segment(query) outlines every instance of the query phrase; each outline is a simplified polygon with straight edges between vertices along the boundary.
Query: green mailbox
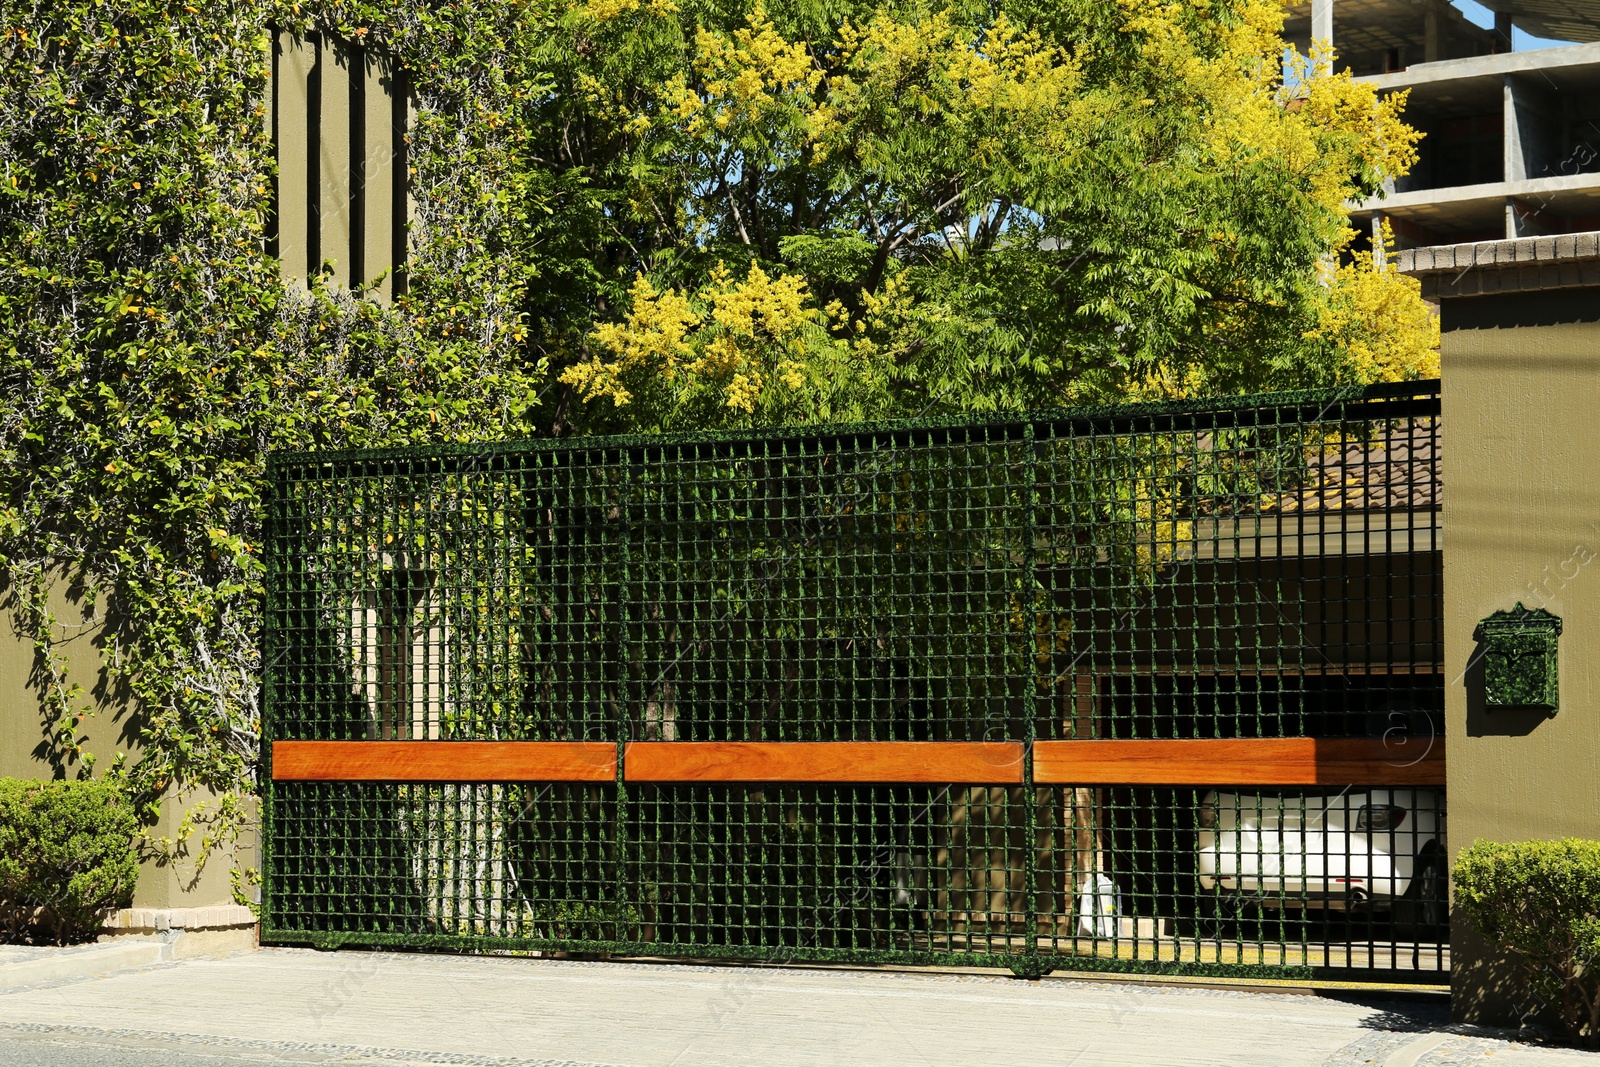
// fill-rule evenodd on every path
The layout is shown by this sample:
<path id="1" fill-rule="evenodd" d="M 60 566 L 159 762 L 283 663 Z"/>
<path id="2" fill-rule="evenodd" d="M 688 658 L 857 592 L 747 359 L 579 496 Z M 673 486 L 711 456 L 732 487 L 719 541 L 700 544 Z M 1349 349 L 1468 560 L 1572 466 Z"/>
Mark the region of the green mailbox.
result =
<path id="1" fill-rule="evenodd" d="M 1496 612 L 1481 621 L 1478 634 L 1483 650 L 1485 706 L 1489 709 L 1540 709 L 1553 712 L 1558 708 L 1558 639 L 1562 629 L 1562 619 L 1542 609 L 1527 609 L 1519 602 L 1513 610 Z"/>

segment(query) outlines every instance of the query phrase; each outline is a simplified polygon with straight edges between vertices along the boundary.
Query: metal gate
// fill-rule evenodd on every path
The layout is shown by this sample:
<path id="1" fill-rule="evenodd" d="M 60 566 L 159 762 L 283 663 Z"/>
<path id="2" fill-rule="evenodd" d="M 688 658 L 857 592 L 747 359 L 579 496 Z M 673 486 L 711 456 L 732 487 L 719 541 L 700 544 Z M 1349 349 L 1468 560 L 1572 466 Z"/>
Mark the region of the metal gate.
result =
<path id="1" fill-rule="evenodd" d="M 1366 389 L 956 420 L 662 437 L 555 441 L 273 457 L 266 548 L 263 941 L 737 958 L 999 965 L 1027 975 L 1058 968 L 1277 976 L 1360 974 L 1437 980 L 1446 968 L 1437 382 Z"/>

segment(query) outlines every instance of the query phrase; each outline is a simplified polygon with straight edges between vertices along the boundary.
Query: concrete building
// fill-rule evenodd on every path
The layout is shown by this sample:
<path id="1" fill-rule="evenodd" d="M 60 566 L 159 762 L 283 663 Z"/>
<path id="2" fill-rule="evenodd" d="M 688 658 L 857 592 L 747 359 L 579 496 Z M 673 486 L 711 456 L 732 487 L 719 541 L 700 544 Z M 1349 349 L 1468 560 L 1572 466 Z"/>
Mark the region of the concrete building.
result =
<path id="1" fill-rule="evenodd" d="M 1332 40 L 1340 65 L 1386 93 L 1409 90 L 1406 121 L 1424 132 L 1416 167 L 1382 194 L 1352 207 L 1355 227 L 1367 233 L 1387 218 L 1402 249 L 1600 230 L 1600 0 L 1483 0 L 1496 15 L 1493 28 L 1478 27 L 1446 0 L 1320 0 L 1290 6 L 1284 35 L 1303 50 L 1314 40 Z M 1517 31 L 1578 43 L 1513 52 L 1512 41 Z"/>

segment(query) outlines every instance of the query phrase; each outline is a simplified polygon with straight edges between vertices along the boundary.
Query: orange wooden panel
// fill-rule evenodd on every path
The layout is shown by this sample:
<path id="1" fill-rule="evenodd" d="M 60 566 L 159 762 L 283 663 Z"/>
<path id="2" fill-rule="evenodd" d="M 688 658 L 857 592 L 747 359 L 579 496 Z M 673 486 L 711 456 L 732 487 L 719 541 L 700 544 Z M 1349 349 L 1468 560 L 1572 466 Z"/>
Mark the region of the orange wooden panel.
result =
<path id="1" fill-rule="evenodd" d="M 623 770 L 627 781 L 674 782 L 955 783 L 1009 784 L 1022 782 L 1024 751 L 1021 743 L 953 742 L 637 742 L 627 745 Z"/>
<path id="2" fill-rule="evenodd" d="M 280 781 L 485 782 L 536 781 L 574 781 L 607 782 L 615 780 L 616 744 L 607 742 L 380 741 L 278 741 L 272 745 L 272 777 Z"/>
<path id="3" fill-rule="evenodd" d="M 1130 740 L 1039 741 L 1034 746 L 1034 779 L 1037 784 L 1284 785 L 1378 785 L 1407 786 L 1444 785 L 1445 781 L 1444 739 L 1414 739 L 1401 746 L 1381 739 L 1331 739 L 1279 738 L 1273 739 Z"/>

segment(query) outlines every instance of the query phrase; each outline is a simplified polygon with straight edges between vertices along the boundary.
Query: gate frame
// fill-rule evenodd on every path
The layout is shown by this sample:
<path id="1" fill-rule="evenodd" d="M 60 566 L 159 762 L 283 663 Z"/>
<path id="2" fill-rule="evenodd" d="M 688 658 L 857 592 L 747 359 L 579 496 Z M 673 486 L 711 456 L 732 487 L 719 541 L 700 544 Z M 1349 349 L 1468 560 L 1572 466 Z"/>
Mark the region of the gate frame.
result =
<path id="1" fill-rule="evenodd" d="M 261 713 L 261 944 L 439 949 L 472 952 L 535 951 L 776 963 L 820 962 L 1009 968 L 1018 977 L 1036 978 L 1054 971 L 1293 980 L 1353 978 L 1380 983 L 1402 974 L 1448 978 L 1448 967 L 1432 971 L 1115 958 L 1040 951 L 1036 848 L 1023 848 L 1027 928 L 1005 939 L 1026 941 L 1020 953 L 844 949 L 472 935 L 292 930 L 272 927 L 274 783 L 281 781 L 468 784 L 612 782 L 623 805 L 630 782 L 866 784 L 951 783 L 1022 786 L 1027 797 L 1040 787 L 1113 785 L 1302 786 L 1345 785 L 1446 786 L 1442 736 L 1423 759 L 1399 767 L 1386 758 L 1382 740 L 1292 738 L 1179 740 L 1039 739 L 1035 686 L 1024 686 L 1026 737 L 1012 742 L 739 742 L 631 741 L 622 729 L 614 742 L 424 740 L 282 741 L 273 738 L 275 670 L 281 654 L 272 625 L 264 625 Z M 1035 426 L 1042 423 L 1097 427 L 1124 434 L 1176 428 L 1206 415 L 1271 408 L 1278 424 L 1298 409 L 1316 423 L 1341 403 L 1368 402 L 1378 410 L 1363 419 L 1439 416 L 1439 383 L 1435 381 L 1036 412 L 986 420 L 961 417 L 810 427 L 276 454 L 268 456 L 270 516 L 277 472 L 295 467 L 578 450 L 621 453 L 684 444 L 750 443 L 798 438 L 822 440 L 887 434 L 902 441 L 975 428 L 1020 431 L 1030 475 L 1036 458 Z M 1013 778 L 960 779 L 936 772 L 942 767 L 992 767 L 1001 747 Z M 1028 477 L 1030 529 L 1037 528 L 1038 479 Z M 1035 841 L 1037 804 L 1024 801 L 1026 841 Z M 272 619 L 277 589 L 268 580 L 263 616 Z M 1029 536 L 1024 566 L 1035 568 L 1035 538 Z M 269 525 L 264 563 L 270 575 L 273 539 Z M 836 770 L 842 760 L 862 768 L 842 778 Z M 1219 782 L 1217 766 L 1236 776 Z"/>

